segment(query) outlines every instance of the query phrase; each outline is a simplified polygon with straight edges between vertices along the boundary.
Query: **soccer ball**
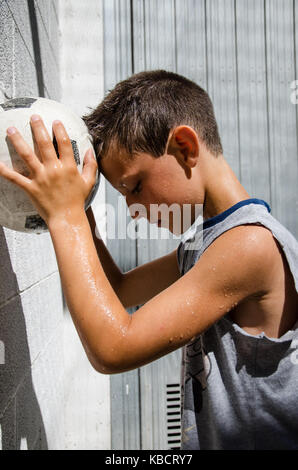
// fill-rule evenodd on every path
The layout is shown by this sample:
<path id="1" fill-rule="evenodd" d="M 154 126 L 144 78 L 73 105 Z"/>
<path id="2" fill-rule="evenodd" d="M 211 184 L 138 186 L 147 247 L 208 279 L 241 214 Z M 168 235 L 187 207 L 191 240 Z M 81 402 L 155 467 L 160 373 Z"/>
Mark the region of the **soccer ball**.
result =
<path id="1" fill-rule="evenodd" d="M 59 158 L 57 143 L 52 131 L 52 122 L 58 118 L 63 123 L 72 143 L 74 158 L 80 172 L 82 171 L 83 161 L 86 152 L 92 145 L 92 139 L 83 120 L 72 112 L 69 108 L 58 102 L 44 98 L 28 97 L 12 99 L 0 104 L 0 161 L 25 176 L 29 176 L 29 170 L 26 164 L 18 155 L 6 135 L 6 129 L 11 126 L 16 127 L 29 145 L 34 148 L 30 122 L 30 117 L 34 114 L 39 114 L 42 118 L 50 136 L 52 136 L 54 147 Z M 0 176 L 0 225 L 20 232 L 42 233 L 48 230 L 46 223 L 39 215 L 25 191 L 4 178 Z M 96 181 L 85 203 L 85 211 L 90 206 L 98 190 L 100 179 L 98 171 Z"/>

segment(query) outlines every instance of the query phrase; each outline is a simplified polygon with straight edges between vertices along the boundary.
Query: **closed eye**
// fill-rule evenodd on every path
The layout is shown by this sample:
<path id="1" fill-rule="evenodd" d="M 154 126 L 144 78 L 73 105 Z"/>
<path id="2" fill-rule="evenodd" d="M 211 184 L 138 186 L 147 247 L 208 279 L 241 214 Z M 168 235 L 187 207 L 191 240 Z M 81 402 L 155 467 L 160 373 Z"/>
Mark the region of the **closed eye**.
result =
<path id="1" fill-rule="evenodd" d="M 135 194 L 140 193 L 141 189 L 142 189 L 141 186 L 141 181 L 138 181 L 138 182 L 135 188 L 133 189 L 132 194 Z"/>

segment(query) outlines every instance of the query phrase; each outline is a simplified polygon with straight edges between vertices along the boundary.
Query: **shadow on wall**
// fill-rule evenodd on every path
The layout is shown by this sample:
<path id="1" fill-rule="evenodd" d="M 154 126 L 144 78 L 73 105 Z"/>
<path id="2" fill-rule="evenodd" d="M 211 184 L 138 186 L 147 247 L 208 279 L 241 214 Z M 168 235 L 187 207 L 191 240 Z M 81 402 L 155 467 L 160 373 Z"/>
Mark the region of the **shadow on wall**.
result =
<path id="1" fill-rule="evenodd" d="M 45 97 L 44 88 L 44 81 L 42 64 L 39 35 L 37 19 L 35 7 L 34 0 L 27 0 L 28 9 L 29 13 L 30 24 L 32 39 L 33 48 L 37 82 L 38 87 L 39 97 Z"/>
<path id="2" fill-rule="evenodd" d="M 0 344 L 4 345 L 4 357 L 0 358 L 0 438 L 2 438 L 2 450 L 9 450 L 19 449 L 24 446 L 29 449 L 47 449 L 47 441 L 42 417 L 38 401 L 33 387 L 30 355 L 27 337 L 25 320 L 16 277 L 11 266 L 10 257 L 3 229 L 0 226 L 0 272 L 1 292 L 11 293 L 8 300 L 1 302 L 0 311 Z"/>

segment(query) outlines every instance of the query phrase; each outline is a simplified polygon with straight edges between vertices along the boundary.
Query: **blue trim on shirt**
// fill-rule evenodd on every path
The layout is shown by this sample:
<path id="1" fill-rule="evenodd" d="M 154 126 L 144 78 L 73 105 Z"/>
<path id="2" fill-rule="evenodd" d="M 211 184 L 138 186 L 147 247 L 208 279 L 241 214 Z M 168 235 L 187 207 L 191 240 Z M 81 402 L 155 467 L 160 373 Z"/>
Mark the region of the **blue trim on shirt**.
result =
<path id="1" fill-rule="evenodd" d="M 241 207 L 246 205 L 253 204 L 257 204 L 264 205 L 267 209 L 270 214 L 271 210 L 271 209 L 269 205 L 266 201 L 260 199 L 254 198 L 249 198 L 251 199 L 244 200 L 239 202 L 231 207 L 225 211 L 203 222 L 203 229 L 205 229 L 209 228 L 222 221 L 231 214 Z"/>

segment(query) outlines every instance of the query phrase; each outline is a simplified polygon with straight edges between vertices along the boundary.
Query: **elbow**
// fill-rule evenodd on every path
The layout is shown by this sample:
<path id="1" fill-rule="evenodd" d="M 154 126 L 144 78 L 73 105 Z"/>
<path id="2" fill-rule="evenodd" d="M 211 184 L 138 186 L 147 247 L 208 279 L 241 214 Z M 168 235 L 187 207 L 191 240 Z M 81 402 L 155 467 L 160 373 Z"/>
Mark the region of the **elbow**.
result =
<path id="1" fill-rule="evenodd" d="M 110 375 L 118 372 L 114 372 L 115 368 L 111 365 L 110 361 L 105 360 L 104 361 L 102 357 L 98 357 L 98 355 L 93 353 L 91 353 L 90 349 L 85 347 L 85 351 L 88 358 L 89 362 L 93 369 L 97 372 L 106 375 Z"/>
<path id="2" fill-rule="evenodd" d="M 114 353 L 111 355 L 106 355 L 104 358 L 102 354 L 90 354 L 89 351 L 88 358 L 90 363 L 94 370 L 99 373 L 106 375 L 112 375 L 122 373 L 132 369 L 132 368 L 128 367 L 124 360 L 119 355 Z"/>
<path id="3" fill-rule="evenodd" d="M 129 338 L 127 334 L 119 336 L 118 334 L 115 335 L 111 334 L 109 335 L 104 335 L 101 341 L 97 342 L 97 341 L 85 349 L 91 365 L 99 373 L 107 375 L 117 374 L 125 372 L 134 368 L 134 367 L 130 365 L 130 356 L 129 351 L 131 350 L 131 346 Z M 125 327 L 128 333 L 132 316 L 127 314 L 127 323 Z"/>
<path id="4" fill-rule="evenodd" d="M 121 367 L 120 365 L 102 364 L 104 363 L 92 362 L 90 361 L 91 364 L 95 371 L 102 374 L 107 375 L 112 375 L 121 373 L 125 372 L 129 369 Z"/>
<path id="5" fill-rule="evenodd" d="M 94 365 L 94 363 L 90 364 L 92 365 L 95 371 L 101 374 L 106 375 L 112 375 L 120 372 L 114 372 L 111 368 L 108 368 L 100 364 L 98 364 Z"/>
<path id="6" fill-rule="evenodd" d="M 96 359 L 92 358 L 89 357 L 89 361 L 94 370 L 100 374 L 109 375 L 120 373 L 123 371 L 110 363 L 104 362 L 101 360 Z"/>

